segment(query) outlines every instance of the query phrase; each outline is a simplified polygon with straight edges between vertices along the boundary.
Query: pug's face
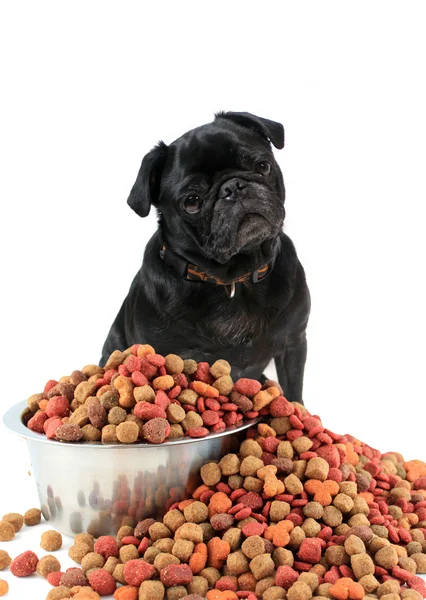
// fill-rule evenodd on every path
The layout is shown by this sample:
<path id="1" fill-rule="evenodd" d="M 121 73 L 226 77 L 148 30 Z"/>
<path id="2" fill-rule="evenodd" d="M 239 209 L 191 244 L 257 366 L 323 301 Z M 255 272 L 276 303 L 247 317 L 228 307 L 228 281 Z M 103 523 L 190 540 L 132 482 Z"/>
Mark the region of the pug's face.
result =
<path id="1" fill-rule="evenodd" d="M 284 147 L 284 133 L 281 125 L 246 113 L 224 113 L 217 116 L 214 122 L 188 132 L 168 146 L 161 143 L 145 157 L 136 182 L 128 201 L 131 207 L 142 216 L 148 214 L 151 202 L 157 207 L 165 240 L 174 248 L 183 249 L 224 265 L 237 255 L 248 255 L 262 250 L 263 255 L 267 255 L 282 227 L 285 214 L 284 206 L 285 192 L 282 174 L 272 152 L 269 140 L 277 147 Z"/>

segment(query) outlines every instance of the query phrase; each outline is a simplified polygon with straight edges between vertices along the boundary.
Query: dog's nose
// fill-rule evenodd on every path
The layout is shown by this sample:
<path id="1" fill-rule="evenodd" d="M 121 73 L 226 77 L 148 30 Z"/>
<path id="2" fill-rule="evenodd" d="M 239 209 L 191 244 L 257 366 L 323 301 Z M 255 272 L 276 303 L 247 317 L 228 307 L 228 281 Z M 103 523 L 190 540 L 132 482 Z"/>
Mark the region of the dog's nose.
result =
<path id="1" fill-rule="evenodd" d="M 234 178 L 225 182 L 221 187 L 219 191 L 219 198 L 224 199 L 230 200 L 234 199 L 238 192 L 245 188 L 247 184 L 245 181 L 238 178 Z"/>

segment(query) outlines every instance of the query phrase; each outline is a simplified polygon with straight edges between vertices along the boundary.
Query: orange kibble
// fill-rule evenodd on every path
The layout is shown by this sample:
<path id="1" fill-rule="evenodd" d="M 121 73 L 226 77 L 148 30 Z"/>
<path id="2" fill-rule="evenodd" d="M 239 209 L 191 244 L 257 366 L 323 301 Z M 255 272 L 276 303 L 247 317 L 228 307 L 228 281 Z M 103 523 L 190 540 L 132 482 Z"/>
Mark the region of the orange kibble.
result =
<path id="1" fill-rule="evenodd" d="M 202 484 L 193 492 L 192 496 L 195 500 L 199 500 L 199 499 L 204 492 L 210 490 L 209 486 Z"/>
<path id="2" fill-rule="evenodd" d="M 49 400 L 45 399 L 39 401 L 39 408 L 44 411 L 45 411 L 48 404 Z"/>
<path id="3" fill-rule="evenodd" d="M 230 548 L 230 544 L 224 540 L 218 537 L 214 537 L 207 543 L 208 551 L 208 558 L 209 556 L 208 565 L 217 568 L 221 568 L 222 564 L 227 558 L 231 550 Z"/>
<path id="4" fill-rule="evenodd" d="M 348 462 L 354 466 L 358 464 L 359 460 L 359 456 L 355 451 L 352 442 L 348 442 L 345 444 L 346 448 L 346 455 L 347 462 Z"/>
<path id="5" fill-rule="evenodd" d="M 183 512 L 184 509 L 188 506 L 195 502 L 195 500 L 193 499 L 186 499 L 188 500 L 184 500 L 179 503 L 178 509 Z"/>
<path id="6" fill-rule="evenodd" d="M 192 554 L 189 560 L 189 566 L 193 574 L 195 575 L 201 572 L 205 567 L 207 563 L 207 556 L 205 556 L 200 553 L 197 552 Z"/>
<path id="7" fill-rule="evenodd" d="M 230 590 L 224 590 L 222 593 L 222 597 L 226 600 L 237 600 L 238 597 L 236 593 Z"/>
<path id="8" fill-rule="evenodd" d="M 226 494 L 222 492 L 217 492 L 210 498 L 209 509 L 209 514 L 210 518 L 216 514 L 227 513 L 232 506 L 232 502 Z"/>
<path id="9" fill-rule="evenodd" d="M 357 495 L 360 497 L 364 499 L 367 503 L 368 504 L 373 504 L 371 503 L 375 502 L 375 498 L 373 494 L 370 492 L 364 491 L 366 492 L 361 492 Z"/>
<path id="10" fill-rule="evenodd" d="M 226 600 L 222 591 L 215 589 L 211 589 L 213 590 L 209 590 L 206 595 L 207 600 Z"/>
<path id="11" fill-rule="evenodd" d="M 220 395 L 218 389 L 203 382 L 199 381 L 194 381 L 192 384 L 194 391 L 204 397 L 209 398 L 215 398 Z"/>
<path id="12" fill-rule="evenodd" d="M 407 481 L 413 482 L 417 479 L 426 476 L 426 463 L 420 460 L 410 460 L 412 461 L 405 462 L 403 466 L 407 473 Z"/>
<path id="13" fill-rule="evenodd" d="M 114 600 L 137 600 L 138 596 L 138 589 L 137 587 L 129 586 L 124 586 L 117 588 L 115 592 L 114 593 Z"/>
<path id="14" fill-rule="evenodd" d="M 330 595 L 334 598 L 338 600 L 362 600 L 365 595 L 365 591 L 362 585 L 358 583 L 347 577 L 345 577 L 337 580 L 335 584 L 328 590 Z"/>
<path id="15" fill-rule="evenodd" d="M 310 479 L 304 483 L 304 488 L 309 494 L 313 495 L 314 502 L 319 502 L 323 506 L 329 506 L 332 502 L 332 496 L 337 495 L 339 491 L 339 487 L 338 483 L 332 480 L 327 480 L 323 482 L 319 480 L 315 479 Z"/>
<path id="16" fill-rule="evenodd" d="M 275 546 L 280 547 L 284 547 L 289 543 L 290 539 L 290 533 L 294 527 L 294 524 L 289 520 L 282 520 L 273 528 L 272 533 L 272 538 L 271 540 Z M 264 535 L 265 539 L 266 537 L 265 533 Z"/>
<path id="17" fill-rule="evenodd" d="M 208 556 L 208 552 L 207 545 L 204 543 L 200 543 L 196 544 L 194 549 L 194 553 L 200 554 L 206 557 Z"/>

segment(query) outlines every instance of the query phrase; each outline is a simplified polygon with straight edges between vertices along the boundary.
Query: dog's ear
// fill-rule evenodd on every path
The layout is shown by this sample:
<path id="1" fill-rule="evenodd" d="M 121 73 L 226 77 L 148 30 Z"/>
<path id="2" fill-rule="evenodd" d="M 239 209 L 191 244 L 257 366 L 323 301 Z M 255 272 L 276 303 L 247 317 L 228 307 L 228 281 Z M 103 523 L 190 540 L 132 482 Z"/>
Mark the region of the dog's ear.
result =
<path id="1" fill-rule="evenodd" d="M 220 112 L 215 115 L 215 118 L 224 118 L 235 122 L 240 125 L 248 128 L 264 136 L 278 149 L 282 149 L 284 146 L 284 128 L 282 124 L 263 118 L 254 115 L 246 112 Z"/>
<path id="2" fill-rule="evenodd" d="M 128 205 L 141 217 L 146 217 L 150 211 L 151 204 L 155 204 L 158 199 L 160 187 L 161 174 L 166 160 L 168 148 L 164 142 L 160 141 L 143 159 L 136 181 L 133 186 L 127 201 Z"/>

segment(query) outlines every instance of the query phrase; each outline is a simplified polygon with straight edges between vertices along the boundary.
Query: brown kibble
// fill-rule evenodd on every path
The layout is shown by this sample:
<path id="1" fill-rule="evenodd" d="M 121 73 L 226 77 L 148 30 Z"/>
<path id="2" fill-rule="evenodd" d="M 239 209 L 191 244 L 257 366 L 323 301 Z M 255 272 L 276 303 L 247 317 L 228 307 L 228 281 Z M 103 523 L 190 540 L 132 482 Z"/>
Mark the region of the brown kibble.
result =
<path id="1" fill-rule="evenodd" d="M 100 554 L 94 552 L 90 552 L 84 556 L 81 561 L 81 568 L 86 575 L 90 569 L 101 568 L 105 565 L 105 558 Z"/>
<path id="2" fill-rule="evenodd" d="M 247 439 L 242 442 L 240 449 L 240 455 L 243 459 L 248 456 L 254 456 L 261 459 L 263 452 L 261 447 L 257 441 L 251 439 Z"/>
<path id="3" fill-rule="evenodd" d="M 69 557 L 75 562 L 80 564 L 82 560 L 87 554 L 94 550 L 89 545 L 83 542 L 78 543 L 73 545 L 69 548 L 68 553 Z"/>
<path id="4" fill-rule="evenodd" d="M 222 539 L 229 543 L 231 551 L 234 551 L 240 548 L 241 543 L 242 535 L 241 529 L 237 527 L 231 527 L 223 534 Z M 250 539 L 254 538 L 252 536 Z M 244 552 L 243 548 L 241 548 L 243 551 Z"/>
<path id="5" fill-rule="evenodd" d="M 169 422 L 173 424 L 177 424 L 183 421 L 186 415 L 186 414 L 183 408 L 177 404 L 170 404 L 167 408 L 166 412 Z"/>
<path id="6" fill-rule="evenodd" d="M 300 494 L 304 491 L 303 485 L 299 478 L 294 474 L 290 474 L 284 479 L 284 483 L 286 491 L 287 492 L 294 495 Z"/>
<path id="7" fill-rule="evenodd" d="M 149 535 L 152 542 L 154 542 L 162 538 L 168 538 L 172 537 L 170 529 L 164 524 L 159 522 L 157 522 L 149 527 Z"/>
<path id="8" fill-rule="evenodd" d="M 163 538 L 154 542 L 153 547 L 158 548 L 161 552 L 166 553 L 171 553 L 173 547 L 175 543 L 173 539 L 169 538 Z"/>
<path id="9" fill-rule="evenodd" d="M 70 598 L 70 588 L 60 585 L 62 586 L 55 587 L 49 591 L 46 597 L 46 600 L 62 600 Z"/>
<path id="10" fill-rule="evenodd" d="M 117 565 L 120 564 L 120 559 L 116 558 L 117 557 L 110 556 L 103 567 L 103 569 L 107 571 L 112 575 Z"/>
<path id="11" fill-rule="evenodd" d="M 8 541 L 12 540 L 15 536 L 15 530 L 14 526 L 10 523 L 6 521 L 0 521 L 0 541 Z"/>
<path id="12" fill-rule="evenodd" d="M 125 421 L 126 417 L 127 417 L 127 413 L 125 409 L 119 406 L 112 408 L 108 413 L 108 420 L 109 424 L 116 425 L 116 426 Z"/>
<path id="13" fill-rule="evenodd" d="M 374 574 L 375 570 L 374 563 L 370 556 L 366 553 L 362 553 L 360 554 L 355 554 L 351 556 L 351 567 L 355 575 L 358 580 L 362 577 L 366 575 Z"/>
<path id="14" fill-rule="evenodd" d="M 417 567 L 416 563 L 413 559 L 406 556 L 400 556 L 398 562 L 398 566 L 407 571 L 412 573 L 414 576 L 417 572 Z"/>
<path id="15" fill-rule="evenodd" d="M 189 562 L 190 557 L 192 554 L 195 546 L 193 542 L 189 540 L 181 539 L 175 541 L 172 548 L 171 553 L 181 561 L 187 563 Z"/>
<path id="16" fill-rule="evenodd" d="M 313 444 L 312 440 L 309 438 L 305 436 L 301 436 L 292 442 L 292 445 L 297 454 L 300 455 L 301 453 L 309 451 Z"/>
<path id="17" fill-rule="evenodd" d="M 150 385 L 143 385 L 145 386 L 135 387 L 133 392 L 136 403 L 143 402 L 148 402 L 153 403 L 155 399 L 155 393 Z"/>
<path id="18" fill-rule="evenodd" d="M 185 375 L 191 375 L 195 373 L 197 369 L 198 365 L 196 361 L 191 359 L 187 359 L 185 360 L 184 361 L 184 366 L 183 371 Z"/>
<path id="19" fill-rule="evenodd" d="M 246 557 L 251 560 L 257 556 L 265 554 L 265 544 L 264 539 L 259 536 L 255 535 L 256 536 L 251 536 L 244 540 L 241 547 L 241 550 Z"/>
<path id="20" fill-rule="evenodd" d="M 331 546 L 326 549 L 325 556 L 328 564 L 334 566 L 340 566 L 349 564 L 350 560 L 349 556 L 343 547 L 337 545 L 335 546 Z"/>
<path id="21" fill-rule="evenodd" d="M 209 588 L 208 581 L 204 577 L 200 576 L 194 576 L 192 582 L 188 584 L 188 593 L 191 595 L 197 595 L 199 598 L 201 600 L 204 598 Z M 194 597 L 192 600 L 196 600 Z"/>
<path id="22" fill-rule="evenodd" d="M 239 474 L 240 466 L 240 460 L 236 454 L 227 454 L 221 459 L 218 465 L 221 471 L 223 476 L 230 476 Z"/>
<path id="23" fill-rule="evenodd" d="M 222 359 L 218 359 L 210 368 L 210 371 L 212 375 L 215 379 L 218 379 L 223 376 L 228 376 L 231 372 L 231 366 L 228 361 Z"/>
<path id="24" fill-rule="evenodd" d="M 213 383 L 213 387 L 218 390 L 220 395 L 227 396 L 233 391 L 234 383 L 231 377 L 227 375 L 224 375 L 219 378 Z"/>
<path id="25" fill-rule="evenodd" d="M 122 563 L 124 564 L 130 560 L 134 560 L 139 558 L 138 548 L 134 545 L 130 544 L 129 545 L 125 545 L 120 548 L 119 551 L 119 557 Z"/>
<path id="26" fill-rule="evenodd" d="M 262 595 L 262 600 L 278 600 L 286 598 L 286 590 L 282 587 L 274 585 L 266 589 Z"/>
<path id="27" fill-rule="evenodd" d="M 283 565 L 293 567 L 294 561 L 294 556 L 292 552 L 286 548 L 276 548 L 272 554 L 272 558 L 276 567 L 277 568 Z"/>
<path id="28" fill-rule="evenodd" d="M 181 402 L 181 404 L 188 404 L 192 406 L 195 406 L 198 398 L 198 394 L 193 390 L 189 389 L 187 389 L 182 391 L 182 392 L 178 397 L 179 402 Z"/>
<path id="29" fill-rule="evenodd" d="M 309 460 L 306 468 L 305 475 L 307 479 L 314 479 L 322 481 L 326 481 L 329 471 L 329 465 L 327 461 L 319 457 L 316 457 Z"/>
<path id="30" fill-rule="evenodd" d="M 379 599 L 380 597 L 390 594 L 395 594 L 393 593 L 399 594 L 400 590 L 400 584 L 397 580 L 393 579 L 389 579 L 380 585 L 375 592 Z"/>
<path id="31" fill-rule="evenodd" d="M 57 558 L 51 555 L 46 555 L 39 560 L 37 564 L 36 570 L 38 574 L 45 578 L 52 572 L 56 572 L 61 570 L 61 566 Z"/>
<path id="32" fill-rule="evenodd" d="M 0 549 L 0 570 L 2 570 L 6 568 L 10 565 L 12 560 L 8 553 L 5 551 Z"/>
<path id="33" fill-rule="evenodd" d="M 213 486 L 220 482 L 222 475 L 221 469 L 219 468 L 218 464 L 212 462 L 206 464 L 202 466 L 200 470 L 200 474 L 204 484 L 209 486 Z"/>
<path id="34" fill-rule="evenodd" d="M 264 465 L 263 461 L 256 457 L 252 456 L 247 456 L 242 460 L 240 467 L 240 474 L 245 477 L 250 476 L 256 476 L 258 470 L 263 469 Z"/>
<path id="35" fill-rule="evenodd" d="M 184 516 L 187 522 L 197 523 L 198 524 L 208 520 L 208 514 L 209 516 L 208 508 L 203 502 L 195 501 L 185 507 L 184 512 Z"/>
<path id="36" fill-rule="evenodd" d="M 54 530 L 49 530 L 42 534 L 41 538 L 40 547 L 49 552 L 55 551 L 60 549 L 62 545 L 62 535 L 58 532 Z"/>
<path id="37" fill-rule="evenodd" d="M 9 513 L 5 515 L 4 515 L 2 519 L 3 522 L 8 522 L 12 524 L 15 530 L 15 532 L 18 532 L 22 527 L 24 523 L 24 518 L 21 514 L 17 513 Z"/>
<path id="38" fill-rule="evenodd" d="M 343 519 L 342 512 L 334 506 L 324 506 L 323 519 L 324 523 L 331 527 L 335 527 L 341 524 Z"/>
<path id="39" fill-rule="evenodd" d="M 193 523 L 185 523 L 178 528 L 175 534 L 175 539 L 183 538 L 194 542 L 195 543 L 199 543 L 203 542 L 203 530 L 200 525 Z"/>
<path id="40" fill-rule="evenodd" d="M 333 505 L 337 508 L 343 513 L 347 513 L 351 511 L 354 507 L 354 500 L 349 496 L 345 494 L 339 493 L 334 497 L 333 501 Z"/>
<path id="41" fill-rule="evenodd" d="M 380 585 L 379 582 L 374 575 L 370 574 L 364 576 L 359 579 L 359 583 L 363 586 L 364 590 L 368 593 L 374 593 Z"/>
<path id="42" fill-rule="evenodd" d="M 192 428 L 203 427 L 203 421 L 200 415 L 196 412 L 193 411 L 186 414 L 185 418 L 180 424 L 183 428 L 185 432 Z"/>
<path id="43" fill-rule="evenodd" d="M 321 519 L 323 514 L 324 509 L 322 505 L 318 502 L 314 501 L 311 501 L 306 504 L 303 508 L 303 512 L 305 516 L 317 520 Z"/>
<path id="44" fill-rule="evenodd" d="M 312 597 L 312 591 L 308 584 L 301 582 L 297 582 L 292 585 L 287 592 L 287 600 L 310 600 Z"/>
<path id="45" fill-rule="evenodd" d="M 376 552 L 375 556 L 375 560 L 376 564 L 388 570 L 390 570 L 398 564 L 398 555 L 396 549 L 392 546 L 388 546 L 384 547 Z"/>
<path id="46" fill-rule="evenodd" d="M 180 424 L 172 424 L 170 427 L 170 431 L 169 435 L 167 439 L 169 440 L 181 438 L 185 435 L 183 429 Z"/>
<path id="47" fill-rule="evenodd" d="M 102 429 L 101 436 L 101 440 L 103 444 L 110 444 L 118 442 L 118 439 L 116 435 L 116 425 L 112 424 L 111 424 L 104 426 Z"/>
<path id="48" fill-rule="evenodd" d="M 130 421 L 126 421 L 120 423 L 117 427 L 116 431 L 116 435 L 119 442 L 127 444 L 132 444 L 138 440 L 140 430 L 138 425 L 134 422 Z"/>
<path id="49" fill-rule="evenodd" d="M 34 526 L 40 523 L 42 514 L 40 509 L 36 508 L 32 508 L 25 512 L 24 517 L 24 521 L 25 525 L 30 526 Z"/>
<path id="50" fill-rule="evenodd" d="M 271 576 L 275 569 L 275 565 L 272 559 L 270 554 L 265 553 L 257 556 L 251 560 L 249 567 L 254 576 L 258 581 L 266 577 Z"/>
<path id="51" fill-rule="evenodd" d="M 215 568 L 211 567 L 207 567 L 200 572 L 200 575 L 206 579 L 208 581 L 209 587 L 214 588 L 215 584 L 221 576 L 220 572 Z"/>
<path id="52" fill-rule="evenodd" d="M 423 600 L 423 595 L 413 589 L 402 589 L 400 595 L 403 600 Z"/>
<path id="53" fill-rule="evenodd" d="M 291 508 L 287 502 L 274 500 L 271 504 L 269 515 L 270 520 L 277 523 L 283 520 L 290 514 Z"/>
<path id="54" fill-rule="evenodd" d="M 125 565 L 120 563 L 115 568 L 112 575 L 115 580 L 123 585 L 127 584 L 125 579 L 124 576 L 124 569 Z"/>
<path id="55" fill-rule="evenodd" d="M 166 596 L 167 600 L 179 600 L 184 597 L 188 595 L 188 591 L 187 591 L 186 587 L 182 586 L 173 586 L 175 587 L 167 588 L 166 592 Z"/>
<path id="56" fill-rule="evenodd" d="M 275 586 L 275 582 L 274 577 L 269 577 L 261 580 L 256 583 L 255 592 L 256 596 L 264 597 L 263 596 L 263 595 L 266 591 L 268 589 L 274 586 Z"/>
<path id="57" fill-rule="evenodd" d="M 170 531 L 174 532 L 186 522 L 186 520 L 182 512 L 177 509 L 172 510 L 167 512 L 163 519 L 163 523 L 167 526 Z"/>
<path id="58" fill-rule="evenodd" d="M 307 518 L 302 524 L 301 528 L 307 537 L 317 537 L 317 536 L 321 530 L 321 526 L 318 522 L 311 518 Z M 293 533 L 297 529 L 297 527 L 291 532 Z"/>
<path id="59" fill-rule="evenodd" d="M 180 564 L 180 559 L 169 553 L 161 552 L 154 558 L 154 566 L 157 570 L 159 572 L 164 568 L 170 565 L 176 565 Z"/>
<path id="60" fill-rule="evenodd" d="M 170 354 L 165 357 L 165 366 L 167 373 L 171 375 L 176 374 L 182 373 L 184 369 L 184 362 L 180 356 L 174 354 Z"/>
<path id="61" fill-rule="evenodd" d="M 417 569 L 417 573 L 420 574 L 426 574 L 426 554 L 422 553 L 414 553 L 409 557 L 416 563 Z"/>
<path id="62" fill-rule="evenodd" d="M 147 580 L 143 581 L 139 589 L 139 593 L 138 600 L 163 600 L 165 594 L 165 590 L 164 586 L 161 581 L 155 581 Z"/>
<path id="63" fill-rule="evenodd" d="M 249 562 L 245 555 L 244 555 L 242 551 L 237 551 L 229 554 L 226 561 L 227 570 L 229 575 L 233 575 L 237 576 L 242 574 L 248 571 L 249 567 Z"/>
<path id="64" fill-rule="evenodd" d="M 100 441 L 101 439 L 101 431 L 92 425 L 88 424 L 82 427 L 83 437 L 82 439 L 89 442 L 93 442 Z"/>
<path id="65" fill-rule="evenodd" d="M 305 572 L 301 573 L 297 581 L 306 583 L 310 588 L 312 592 L 313 593 L 317 588 L 319 584 L 319 580 L 317 574 L 313 572 Z"/>
<path id="66" fill-rule="evenodd" d="M 365 553 L 366 551 L 364 542 L 358 537 L 354 535 L 350 535 L 345 541 L 344 546 L 346 553 L 350 556 L 357 554 Z"/>

